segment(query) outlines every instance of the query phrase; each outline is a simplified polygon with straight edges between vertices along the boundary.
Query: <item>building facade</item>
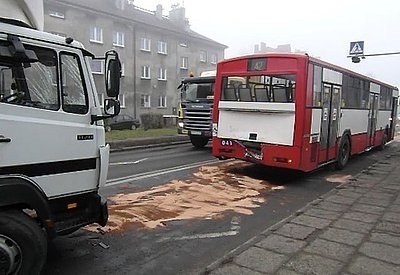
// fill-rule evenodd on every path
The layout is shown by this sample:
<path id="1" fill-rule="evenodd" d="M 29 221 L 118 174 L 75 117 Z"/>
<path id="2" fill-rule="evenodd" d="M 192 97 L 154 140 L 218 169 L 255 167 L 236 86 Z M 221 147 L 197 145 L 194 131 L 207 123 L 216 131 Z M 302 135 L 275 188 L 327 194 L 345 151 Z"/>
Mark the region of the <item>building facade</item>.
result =
<path id="1" fill-rule="evenodd" d="M 169 16 L 164 16 L 162 6 L 158 4 L 155 11 L 148 11 L 134 5 L 132 0 L 44 0 L 45 31 L 67 37 L 71 37 L 83 43 L 87 49 L 97 56 L 102 56 L 108 49 L 115 49 L 119 54 L 122 65 L 122 71 L 120 99 L 123 114 L 129 114 L 138 119 L 142 113 L 154 112 L 166 115 L 175 115 L 179 97 L 177 88 L 183 78 L 191 74 L 199 76 L 202 71 L 215 70 L 217 62 L 224 58 L 224 51 L 226 46 L 191 30 L 188 20 L 185 16 L 185 8 L 180 6 L 173 6 L 169 12 Z M 101 102 L 105 98 L 104 85 L 104 61 L 95 59 L 92 63 L 92 69 Z"/>

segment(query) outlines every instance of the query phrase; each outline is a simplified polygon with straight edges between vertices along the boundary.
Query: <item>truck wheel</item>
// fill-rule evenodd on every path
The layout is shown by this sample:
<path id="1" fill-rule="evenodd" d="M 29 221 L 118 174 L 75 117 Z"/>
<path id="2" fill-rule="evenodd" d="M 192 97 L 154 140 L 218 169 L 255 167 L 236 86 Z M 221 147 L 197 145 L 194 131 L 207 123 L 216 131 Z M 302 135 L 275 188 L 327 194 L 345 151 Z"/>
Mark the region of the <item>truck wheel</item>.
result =
<path id="1" fill-rule="evenodd" d="M 208 138 L 204 137 L 198 137 L 190 136 L 190 138 L 191 142 L 194 147 L 199 149 L 202 148 L 207 145 L 207 144 L 209 140 Z"/>
<path id="2" fill-rule="evenodd" d="M 349 160 L 350 156 L 350 142 L 348 136 L 344 136 L 342 139 L 340 144 L 337 158 L 336 167 L 337 170 L 341 170 L 345 167 Z"/>
<path id="3" fill-rule="evenodd" d="M 34 220 L 20 211 L 14 210 L 7 210 L 9 211 L 0 212 L 0 274 L 40 274 L 46 259 L 47 253 L 47 240 L 44 232 Z"/>

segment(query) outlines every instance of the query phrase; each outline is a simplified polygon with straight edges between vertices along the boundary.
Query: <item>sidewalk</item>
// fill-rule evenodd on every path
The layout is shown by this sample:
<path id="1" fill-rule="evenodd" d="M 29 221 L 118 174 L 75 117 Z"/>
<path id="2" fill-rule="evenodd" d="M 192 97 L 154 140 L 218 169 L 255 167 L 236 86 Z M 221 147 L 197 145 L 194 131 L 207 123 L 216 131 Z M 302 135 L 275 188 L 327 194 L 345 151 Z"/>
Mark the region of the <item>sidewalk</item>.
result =
<path id="1" fill-rule="evenodd" d="M 265 231 L 229 253 L 223 258 L 207 267 L 206 274 L 227 274 L 231 275 L 240 274 L 367 274 L 400 274 L 400 142 L 393 142 L 394 150 L 387 151 L 385 159 L 378 162 L 362 172 L 349 182 L 339 186 L 286 219 L 265 230 Z"/>

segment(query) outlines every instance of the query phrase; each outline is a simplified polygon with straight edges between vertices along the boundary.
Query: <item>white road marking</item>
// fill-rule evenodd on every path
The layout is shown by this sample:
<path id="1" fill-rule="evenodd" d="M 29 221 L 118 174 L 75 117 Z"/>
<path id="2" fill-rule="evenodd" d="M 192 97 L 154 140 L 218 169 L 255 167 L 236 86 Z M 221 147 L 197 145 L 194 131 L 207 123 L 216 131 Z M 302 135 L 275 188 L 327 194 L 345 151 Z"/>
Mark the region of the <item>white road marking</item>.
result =
<path id="1" fill-rule="evenodd" d="M 238 234 L 240 232 L 236 231 L 225 231 L 227 232 L 212 233 L 198 234 L 188 236 L 174 237 L 169 239 L 172 240 L 188 240 L 199 239 L 218 238 L 228 236 L 234 236 Z"/>
<path id="2" fill-rule="evenodd" d="M 143 159 L 138 160 L 134 161 L 122 162 L 109 163 L 109 166 L 127 165 L 137 164 L 144 161 L 148 159 L 149 158 L 145 158 Z"/>
<path id="3" fill-rule="evenodd" d="M 240 219 L 237 217 L 233 217 L 231 221 L 231 230 L 223 232 L 207 233 L 201 234 L 197 234 L 185 236 L 175 237 L 166 237 L 162 238 L 156 242 L 162 242 L 174 240 L 176 241 L 183 240 L 205 239 L 220 238 L 220 237 L 233 236 L 238 235 L 240 230 L 239 221 Z"/>
<path id="4" fill-rule="evenodd" d="M 135 181 L 158 176 L 176 172 L 190 169 L 198 167 L 204 165 L 217 163 L 221 163 L 221 161 L 216 159 L 217 160 L 211 160 L 185 165 L 168 168 L 155 171 L 147 172 L 129 176 L 112 179 L 107 180 L 106 185 L 107 186 L 111 186 Z"/>

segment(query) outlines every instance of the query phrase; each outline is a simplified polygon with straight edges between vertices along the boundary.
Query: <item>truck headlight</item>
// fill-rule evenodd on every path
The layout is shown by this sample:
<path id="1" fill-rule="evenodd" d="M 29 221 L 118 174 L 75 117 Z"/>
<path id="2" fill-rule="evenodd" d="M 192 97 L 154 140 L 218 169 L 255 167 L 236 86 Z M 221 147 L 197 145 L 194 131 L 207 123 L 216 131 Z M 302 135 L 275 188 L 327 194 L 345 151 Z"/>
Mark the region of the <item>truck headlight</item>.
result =
<path id="1" fill-rule="evenodd" d="M 184 126 L 184 123 L 182 122 L 178 122 L 178 126 L 181 128 L 185 127 Z"/>

